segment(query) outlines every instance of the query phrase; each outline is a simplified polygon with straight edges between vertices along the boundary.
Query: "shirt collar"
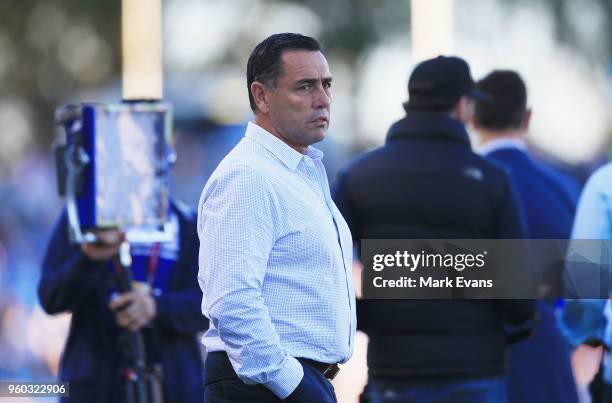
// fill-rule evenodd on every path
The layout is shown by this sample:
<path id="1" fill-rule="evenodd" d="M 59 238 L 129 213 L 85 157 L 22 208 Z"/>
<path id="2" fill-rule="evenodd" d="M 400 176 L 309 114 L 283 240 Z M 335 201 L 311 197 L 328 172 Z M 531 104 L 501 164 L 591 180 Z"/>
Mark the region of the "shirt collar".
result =
<path id="1" fill-rule="evenodd" d="M 321 160 L 323 157 L 323 152 L 311 146 L 306 147 L 305 155 L 300 153 L 288 145 L 283 141 L 274 135 L 253 122 L 248 122 L 245 137 L 257 142 L 269 151 L 275 156 L 292 171 L 295 171 L 302 159 L 306 156 L 315 160 Z"/>
<path id="2" fill-rule="evenodd" d="M 517 149 L 521 151 L 526 151 L 527 147 L 524 139 L 516 138 L 501 137 L 496 139 L 491 140 L 481 146 L 479 146 L 477 150 L 478 154 L 482 155 L 486 155 L 499 150 L 504 149 Z"/>

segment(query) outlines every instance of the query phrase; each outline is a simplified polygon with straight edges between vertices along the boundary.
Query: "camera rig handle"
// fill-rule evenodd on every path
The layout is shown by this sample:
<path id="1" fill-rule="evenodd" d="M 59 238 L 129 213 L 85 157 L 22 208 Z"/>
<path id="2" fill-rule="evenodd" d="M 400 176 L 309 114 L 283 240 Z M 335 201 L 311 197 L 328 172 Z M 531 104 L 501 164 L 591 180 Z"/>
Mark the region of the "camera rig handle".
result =
<path id="1" fill-rule="evenodd" d="M 129 359 L 129 365 L 123 373 L 126 380 L 126 403 L 164 403 L 162 383 L 162 371 L 160 366 L 147 366 L 145 342 L 141 331 L 136 331 L 132 332 L 126 331 L 127 346 L 126 353 Z M 132 280 L 133 280 L 131 268 L 132 262 L 129 241 L 125 241 L 120 245 L 118 257 L 115 262 L 118 281 L 118 288 L 121 293 L 132 291 Z"/>

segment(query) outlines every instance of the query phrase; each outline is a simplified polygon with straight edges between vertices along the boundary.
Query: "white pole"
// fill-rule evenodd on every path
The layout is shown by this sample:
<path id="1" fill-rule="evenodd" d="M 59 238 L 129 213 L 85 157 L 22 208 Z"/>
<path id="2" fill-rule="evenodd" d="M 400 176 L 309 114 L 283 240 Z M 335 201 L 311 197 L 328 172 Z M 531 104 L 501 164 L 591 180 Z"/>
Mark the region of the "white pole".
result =
<path id="1" fill-rule="evenodd" d="M 413 62 L 417 63 L 423 60 L 437 56 L 441 54 L 446 55 L 452 54 L 453 50 L 453 0 L 411 0 L 411 22 Z"/>
<path id="2" fill-rule="evenodd" d="M 162 84 L 161 30 L 161 0 L 122 0 L 122 45 L 123 67 L 123 99 L 127 100 L 146 99 L 162 99 L 163 95 Z"/>

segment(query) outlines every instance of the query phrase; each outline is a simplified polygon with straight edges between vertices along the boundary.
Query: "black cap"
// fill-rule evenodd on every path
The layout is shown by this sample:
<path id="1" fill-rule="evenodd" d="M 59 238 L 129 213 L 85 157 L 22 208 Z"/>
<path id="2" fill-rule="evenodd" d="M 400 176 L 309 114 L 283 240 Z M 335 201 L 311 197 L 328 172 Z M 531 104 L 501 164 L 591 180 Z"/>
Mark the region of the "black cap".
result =
<path id="1" fill-rule="evenodd" d="M 417 65 L 411 75 L 408 84 L 409 101 L 404 105 L 407 110 L 447 110 L 453 107 L 461 97 L 465 95 L 484 100 L 490 99 L 485 93 L 477 89 L 471 75 L 469 66 L 466 61 L 458 57 L 439 56 L 432 59 L 426 60 Z"/>

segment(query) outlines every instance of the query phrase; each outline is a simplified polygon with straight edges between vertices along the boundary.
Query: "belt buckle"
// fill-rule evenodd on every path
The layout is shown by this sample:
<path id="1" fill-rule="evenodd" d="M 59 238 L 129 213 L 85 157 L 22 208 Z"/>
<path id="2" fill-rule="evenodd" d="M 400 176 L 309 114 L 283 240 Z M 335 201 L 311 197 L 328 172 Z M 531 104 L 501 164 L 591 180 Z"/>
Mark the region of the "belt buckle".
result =
<path id="1" fill-rule="evenodd" d="M 323 374 L 327 379 L 332 380 L 336 377 L 340 370 L 340 367 L 336 364 L 331 364 L 323 373 Z"/>

